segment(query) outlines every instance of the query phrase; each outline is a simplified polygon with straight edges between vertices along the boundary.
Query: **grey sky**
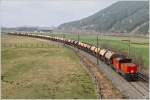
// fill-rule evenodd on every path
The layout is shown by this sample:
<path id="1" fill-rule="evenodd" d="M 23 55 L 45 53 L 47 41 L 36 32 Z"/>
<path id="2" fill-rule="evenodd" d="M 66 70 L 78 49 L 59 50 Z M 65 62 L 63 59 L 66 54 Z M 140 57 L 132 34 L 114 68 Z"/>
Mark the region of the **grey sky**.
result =
<path id="1" fill-rule="evenodd" d="M 27 25 L 28 26 L 56 26 L 62 23 L 66 22 L 80 19 L 88 16 L 93 14 L 98 11 L 108 6 L 117 1 L 118 0 L 2 0 L 0 1 L 1 11 L 1 25 L 4 26 L 8 27 L 23 26 Z"/>

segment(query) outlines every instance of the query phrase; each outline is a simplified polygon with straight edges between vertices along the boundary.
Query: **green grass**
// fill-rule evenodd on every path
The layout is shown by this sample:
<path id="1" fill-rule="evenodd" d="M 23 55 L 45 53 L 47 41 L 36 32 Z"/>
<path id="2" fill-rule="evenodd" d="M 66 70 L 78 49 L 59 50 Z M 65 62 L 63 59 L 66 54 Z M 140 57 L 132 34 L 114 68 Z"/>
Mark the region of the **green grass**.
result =
<path id="1" fill-rule="evenodd" d="M 52 98 L 61 99 L 73 98 L 86 99 L 92 99 L 97 98 L 96 95 L 96 91 L 94 83 L 92 81 L 87 73 L 83 68 L 78 57 L 76 56 L 74 52 L 66 48 L 62 47 L 58 47 L 54 45 L 38 41 L 37 40 L 23 37 L 10 36 L 6 36 L 4 39 L 2 36 L 2 72 L 2 79 L 1 88 L 2 98 L 11 99 L 54 99 Z M 37 45 L 37 41 L 39 45 L 42 44 L 47 47 L 40 48 L 42 47 L 36 47 Z M 31 44 L 33 45 L 31 46 L 27 46 L 26 43 Z M 18 45 L 20 42 L 22 46 Z M 11 47 L 6 46 L 9 45 L 11 44 Z M 6 47 L 4 47 L 4 42 L 5 44 Z"/>
<path id="2" fill-rule="evenodd" d="M 149 45 L 149 39 L 145 38 L 134 37 L 130 37 L 131 42 L 132 44 L 130 46 L 130 57 L 132 57 L 135 61 L 137 63 L 141 62 L 140 63 L 141 66 L 144 66 L 144 69 L 148 69 L 149 65 L 149 48 L 148 43 Z M 127 40 L 130 38 L 128 37 L 123 37 L 107 36 L 99 36 L 99 47 L 105 47 L 113 49 L 115 51 L 122 52 L 126 54 L 128 54 L 128 42 L 126 41 L 121 41 L 123 40 Z M 97 44 L 97 39 L 95 35 L 80 35 L 80 41 L 89 43 L 95 45 Z M 77 35 L 65 34 L 65 38 L 71 39 L 78 40 L 78 36 Z M 63 37 L 63 35 L 61 34 L 55 34 L 55 36 Z M 144 44 L 145 42 L 145 45 L 140 45 L 143 44 Z M 136 43 L 138 44 L 135 44 Z"/>

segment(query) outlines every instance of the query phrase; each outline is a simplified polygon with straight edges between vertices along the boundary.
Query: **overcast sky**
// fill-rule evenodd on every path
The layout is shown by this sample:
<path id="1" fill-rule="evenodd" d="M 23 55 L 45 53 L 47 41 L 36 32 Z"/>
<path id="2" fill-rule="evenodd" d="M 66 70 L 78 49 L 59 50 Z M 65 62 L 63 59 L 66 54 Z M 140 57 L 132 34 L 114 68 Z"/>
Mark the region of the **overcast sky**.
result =
<path id="1" fill-rule="evenodd" d="M 86 17 L 93 14 L 102 9 L 107 7 L 113 3 L 117 2 L 117 0 L 0 0 L 1 14 L 1 25 L 7 27 L 26 26 L 56 26 L 65 22 L 76 20 Z"/>

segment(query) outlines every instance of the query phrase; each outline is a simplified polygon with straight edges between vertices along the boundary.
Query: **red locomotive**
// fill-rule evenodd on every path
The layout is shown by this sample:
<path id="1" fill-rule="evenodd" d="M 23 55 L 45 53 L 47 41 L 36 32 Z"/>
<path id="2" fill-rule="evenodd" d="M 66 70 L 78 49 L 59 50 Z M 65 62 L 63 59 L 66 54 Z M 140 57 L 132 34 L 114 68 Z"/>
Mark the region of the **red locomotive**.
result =
<path id="1" fill-rule="evenodd" d="M 116 72 L 120 73 L 128 80 L 136 80 L 138 76 L 138 66 L 136 64 L 132 63 L 131 59 L 129 59 L 125 57 L 121 56 L 122 57 L 117 57 L 112 59 L 112 64 L 114 68 L 116 71 Z"/>

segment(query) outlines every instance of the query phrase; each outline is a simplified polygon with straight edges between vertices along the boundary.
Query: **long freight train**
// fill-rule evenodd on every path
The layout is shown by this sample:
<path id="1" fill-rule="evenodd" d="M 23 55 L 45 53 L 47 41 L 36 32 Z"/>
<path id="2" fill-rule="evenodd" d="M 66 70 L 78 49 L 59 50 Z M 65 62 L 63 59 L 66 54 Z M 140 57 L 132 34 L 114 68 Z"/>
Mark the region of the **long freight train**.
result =
<path id="1" fill-rule="evenodd" d="M 136 80 L 138 77 L 138 66 L 132 62 L 132 59 L 130 59 L 126 56 L 110 50 L 102 48 L 97 48 L 96 46 L 89 44 L 74 40 L 71 40 L 58 37 L 53 37 L 44 35 L 40 35 L 29 33 L 8 33 L 10 34 L 17 35 L 28 36 L 32 37 L 45 39 L 54 41 L 66 44 L 72 46 L 76 48 L 78 48 L 93 55 L 94 56 L 98 57 L 100 60 L 104 62 L 111 67 L 118 73 L 122 75 L 125 79 L 129 81 L 130 80 Z"/>

